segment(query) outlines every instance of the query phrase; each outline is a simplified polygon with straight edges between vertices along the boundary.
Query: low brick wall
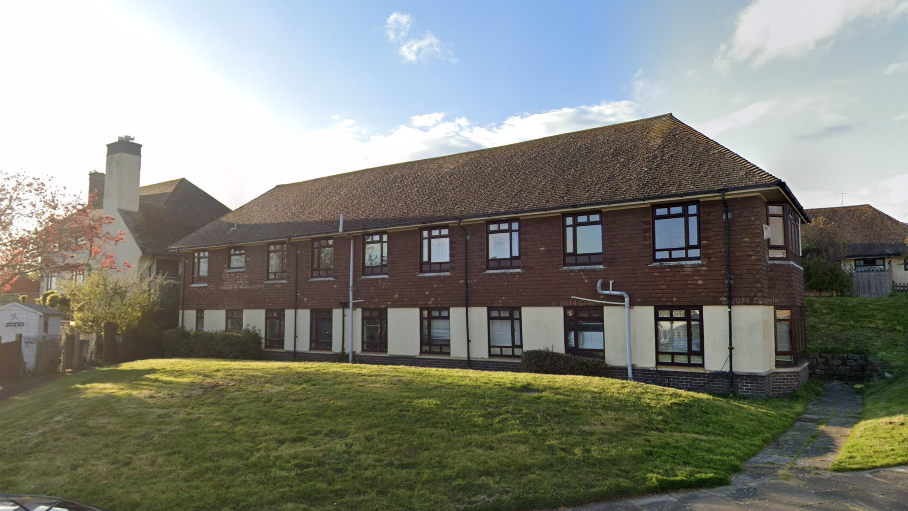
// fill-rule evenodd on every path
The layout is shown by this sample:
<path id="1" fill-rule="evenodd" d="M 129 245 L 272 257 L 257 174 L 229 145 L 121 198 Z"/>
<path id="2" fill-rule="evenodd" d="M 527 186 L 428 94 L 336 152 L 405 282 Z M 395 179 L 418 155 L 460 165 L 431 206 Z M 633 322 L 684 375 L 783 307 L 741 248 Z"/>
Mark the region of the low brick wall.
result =
<path id="1" fill-rule="evenodd" d="M 708 372 L 638 368 L 634 368 L 635 380 L 644 383 L 698 392 L 720 394 L 729 392 L 729 375 L 723 372 Z M 750 397 L 781 396 L 787 395 L 801 387 L 808 379 L 808 367 L 805 363 L 797 371 L 774 372 L 767 374 L 735 374 L 735 389 L 737 394 Z M 354 354 L 354 363 L 376 365 L 394 365 L 454 369 L 468 369 L 467 361 L 463 359 L 454 359 L 438 356 L 407 356 Z M 476 370 L 495 371 L 523 372 L 520 359 L 474 359 L 469 367 Z M 295 357 L 296 361 L 332 362 L 337 360 L 337 354 L 325 352 L 298 352 Z M 268 351 L 267 356 L 270 360 L 285 361 L 295 360 L 292 352 Z M 628 379 L 626 366 L 612 366 L 608 377 L 624 380 Z"/>
<path id="2" fill-rule="evenodd" d="M 853 381 L 862 381 L 881 376 L 886 371 L 883 362 L 873 361 L 864 355 L 823 353 L 821 354 L 808 354 L 808 360 L 811 376 L 819 379 Z"/>

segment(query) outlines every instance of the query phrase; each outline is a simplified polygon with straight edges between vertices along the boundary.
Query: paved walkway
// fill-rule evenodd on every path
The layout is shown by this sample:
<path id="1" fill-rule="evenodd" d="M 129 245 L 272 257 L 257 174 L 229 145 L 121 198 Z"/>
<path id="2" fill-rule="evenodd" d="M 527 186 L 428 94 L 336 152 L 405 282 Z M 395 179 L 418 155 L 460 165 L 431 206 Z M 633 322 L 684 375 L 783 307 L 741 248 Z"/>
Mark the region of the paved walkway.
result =
<path id="1" fill-rule="evenodd" d="M 577 511 L 740 511 L 744 510 L 765 511 L 904 511 L 908 510 L 908 467 L 901 467 L 849 473 L 832 473 L 827 470 L 861 416 L 861 394 L 851 386 L 828 383 L 820 398 L 811 403 L 792 428 L 746 463 L 742 472 L 733 477 L 731 486 L 706 490 L 668 493 L 647 497 L 588 505 L 571 509 Z"/>

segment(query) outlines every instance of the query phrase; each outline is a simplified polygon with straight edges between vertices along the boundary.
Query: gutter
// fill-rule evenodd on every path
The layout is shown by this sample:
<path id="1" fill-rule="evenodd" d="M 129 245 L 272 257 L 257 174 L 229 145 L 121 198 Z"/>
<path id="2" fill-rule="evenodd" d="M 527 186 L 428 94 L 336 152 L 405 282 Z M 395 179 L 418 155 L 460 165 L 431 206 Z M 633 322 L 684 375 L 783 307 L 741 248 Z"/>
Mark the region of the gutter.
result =
<path id="1" fill-rule="evenodd" d="M 468 251 L 470 235 L 468 230 L 461 225 L 461 221 L 460 218 L 457 222 L 457 226 L 464 232 L 464 247 L 465 251 L 464 264 L 464 283 L 466 336 L 467 361 L 468 369 L 471 369 L 471 358 L 470 347 L 471 343 L 470 334 L 469 309 L 470 305 L 469 298 L 469 278 L 468 267 L 469 255 Z"/>

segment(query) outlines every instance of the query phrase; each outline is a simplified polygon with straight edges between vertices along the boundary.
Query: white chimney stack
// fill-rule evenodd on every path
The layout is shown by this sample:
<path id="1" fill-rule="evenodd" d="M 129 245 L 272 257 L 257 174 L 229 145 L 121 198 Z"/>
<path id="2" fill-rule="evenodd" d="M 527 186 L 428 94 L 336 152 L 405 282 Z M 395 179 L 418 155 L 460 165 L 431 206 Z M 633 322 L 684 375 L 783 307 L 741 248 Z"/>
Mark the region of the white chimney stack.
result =
<path id="1" fill-rule="evenodd" d="M 137 211 L 139 206 L 139 193 L 141 154 L 141 144 L 133 142 L 134 137 L 128 136 L 120 136 L 117 141 L 107 145 L 106 175 L 104 183 L 103 209 L 110 214 L 118 209 L 133 211 Z"/>

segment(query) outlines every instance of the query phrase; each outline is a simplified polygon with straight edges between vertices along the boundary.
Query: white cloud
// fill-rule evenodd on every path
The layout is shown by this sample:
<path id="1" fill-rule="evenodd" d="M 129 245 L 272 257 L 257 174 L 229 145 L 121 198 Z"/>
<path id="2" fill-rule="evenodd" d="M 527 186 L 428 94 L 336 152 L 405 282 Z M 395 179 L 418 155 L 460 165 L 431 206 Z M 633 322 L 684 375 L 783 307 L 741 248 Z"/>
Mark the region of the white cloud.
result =
<path id="1" fill-rule="evenodd" d="M 722 117 L 718 118 L 695 125 L 697 129 L 708 136 L 713 137 L 727 131 L 745 126 L 754 122 L 762 117 L 775 107 L 777 103 L 774 101 L 764 101 L 749 105 L 745 108 Z"/>
<path id="2" fill-rule="evenodd" d="M 883 71 L 882 75 L 889 75 L 907 70 L 908 70 L 908 62 L 901 62 L 897 63 L 892 63 Z"/>
<path id="3" fill-rule="evenodd" d="M 893 0 L 756 0 L 739 14 L 734 35 L 730 43 L 721 45 L 714 64 L 720 69 L 738 61 L 751 60 L 754 67 L 758 67 L 773 59 L 801 57 L 812 51 L 820 43 L 830 41 L 848 25 L 859 19 L 888 15 L 889 21 L 895 21 L 904 5 L 900 6 Z"/>
<path id="4" fill-rule="evenodd" d="M 810 208 L 828 207 L 846 205 L 869 204 L 902 221 L 908 221 L 908 199 L 902 191 L 908 188 L 908 173 L 894 175 L 877 183 L 863 186 L 857 189 L 846 188 L 838 190 L 828 191 L 822 190 L 798 191 L 797 195 L 804 206 Z M 844 197 L 840 194 L 845 193 Z"/>
<path id="5" fill-rule="evenodd" d="M 651 83 L 645 76 L 642 69 L 639 69 L 633 77 L 632 82 L 633 90 L 632 97 L 636 102 L 644 104 L 652 102 L 661 97 L 666 91 L 660 85 Z"/>
<path id="6" fill-rule="evenodd" d="M 404 62 L 415 62 L 435 58 L 457 62 L 450 45 L 442 42 L 431 31 L 427 31 L 420 37 L 413 37 L 404 41 L 416 20 L 411 15 L 394 11 L 386 20 L 385 27 L 388 40 L 396 46 L 398 54 L 403 58 Z"/>
<path id="7" fill-rule="evenodd" d="M 445 117 L 445 113 L 437 112 L 436 113 L 432 113 L 414 116 L 411 117 L 411 122 L 414 126 L 421 127 L 430 127 L 435 125 L 439 123 Z"/>
<path id="8" fill-rule="evenodd" d="M 893 120 L 897 122 L 908 122 L 908 112 L 904 112 L 893 117 Z"/>
<path id="9" fill-rule="evenodd" d="M 412 19 L 411 15 L 405 13 L 393 12 L 387 19 L 385 24 L 386 32 L 389 41 L 395 41 L 401 39 L 406 36 L 410 29 L 412 23 Z"/>

